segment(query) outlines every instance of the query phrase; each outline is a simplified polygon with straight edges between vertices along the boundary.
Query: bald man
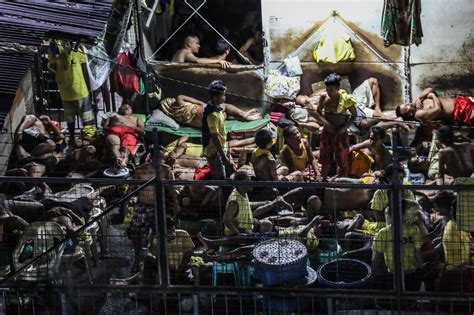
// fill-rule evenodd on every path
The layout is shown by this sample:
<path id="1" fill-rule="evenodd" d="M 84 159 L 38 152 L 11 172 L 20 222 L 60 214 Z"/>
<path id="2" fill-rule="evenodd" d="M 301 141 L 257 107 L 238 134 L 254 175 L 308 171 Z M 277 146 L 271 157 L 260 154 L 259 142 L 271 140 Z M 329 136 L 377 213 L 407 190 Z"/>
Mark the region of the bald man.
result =
<path id="1" fill-rule="evenodd" d="M 186 37 L 184 41 L 183 48 L 176 52 L 172 59 L 173 62 L 185 62 L 189 63 L 210 64 L 220 64 L 223 69 L 228 68 L 232 64 L 224 60 L 211 58 L 201 58 L 196 56 L 199 52 L 200 46 L 200 42 L 199 37 L 192 35 Z"/>

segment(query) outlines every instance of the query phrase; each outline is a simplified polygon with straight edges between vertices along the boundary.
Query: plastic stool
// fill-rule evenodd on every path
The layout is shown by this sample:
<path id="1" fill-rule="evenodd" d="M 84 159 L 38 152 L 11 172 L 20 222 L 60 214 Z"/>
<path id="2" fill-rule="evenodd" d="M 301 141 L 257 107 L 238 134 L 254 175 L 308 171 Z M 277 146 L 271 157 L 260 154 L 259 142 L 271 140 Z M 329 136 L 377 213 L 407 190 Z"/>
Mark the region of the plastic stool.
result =
<path id="1" fill-rule="evenodd" d="M 236 285 L 240 286 L 249 287 L 251 286 L 251 275 L 252 275 L 254 271 L 254 267 L 252 265 L 248 265 L 244 266 L 238 263 L 235 263 L 237 270 L 238 276 L 237 280 Z"/>
<path id="2" fill-rule="evenodd" d="M 220 263 L 215 261 L 213 262 L 212 277 L 212 285 L 215 286 L 217 285 L 217 278 L 219 274 L 232 274 L 234 278 L 234 283 L 237 284 L 238 282 L 238 275 L 239 277 L 238 269 L 238 265 L 235 263 Z"/>

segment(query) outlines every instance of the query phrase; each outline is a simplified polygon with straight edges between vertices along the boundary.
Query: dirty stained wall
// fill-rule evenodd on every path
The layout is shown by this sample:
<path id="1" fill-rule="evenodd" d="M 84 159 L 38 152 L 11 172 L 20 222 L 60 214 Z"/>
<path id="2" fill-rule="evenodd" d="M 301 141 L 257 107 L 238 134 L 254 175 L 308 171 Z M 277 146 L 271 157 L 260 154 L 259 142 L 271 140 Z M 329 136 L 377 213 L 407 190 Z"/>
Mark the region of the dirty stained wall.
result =
<path id="1" fill-rule="evenodd" d="M 353 1 L 347 0 L 299 0 L 293 1 L 271 0 L 262 0 L 262 18 L 269 42 L 267 52 L 270 68 L 276 68 L 292 52 L 305 43 L 331 14 L 334 10 L 360 38 L 352 34 L 351 39 L 356 55 L 356 61 L 335 63 L 317 63 L 313 60 L 312 53 L 315 43 L 310 41 L 305 44 L 299 56 L 301 60 L 304 73 L 302 77 L 301 92 L 306 94 L 311 92 L 310 84 L 319 81 L 332 71 L 349 76 L 353 88 L 369 76 L 374 76 L 380 81 L 383 109 L 392 109 L 411 95 L 416 96 L 424 87 L 433 86 L 443 95 L 450 96 L 461 94 L 473 94 L 473 50 L 474 46 L 472 17 L 474 13 L 474 2 L 470 0 L 456 0 L 447 2 L 439 0 L 423 0 L 421 18 L 424 35 L 422 44 L 418 47 L 414 45 L 410 46 L 410 56 L 409 63 L 404 61 L 405 56 L 403 47 L 396 45 L 384 48 L 380 30 L 381 20 L 384 0 L 374 0 Z M 368 42 L 388 63 L 381 61 L 362 41 Z M 405 65 L 411 73 L 408 81 L 403 79 Z"/>
<path id="2" fill-rule="evenodd" d="M 448 2 L 440 0 L 422 0 L 422 20 L 424 36 L 422 44 L 417 47 L 413 45 L 411 49 L 410 66 L 412 77 L 412 91 L 414 98 L 425 88 L 431 86 L 442 96 L 451 97 L 461 94 L 468 95 L 474 95 L 474 25 L 473 21 L 474 11 L 474 2 L 470 0 L 452 0 Z"/>
<path id="3" fill-rule="evenodd" d="M 404 73 L 404 58 L 403 49 L 399 46 L 384 47 L 382 38 L 380 34 L 380 22 L 383 6 L 383 1 L 366 0 L 362 1 L 339 1 L 329 0 L 297 1 L 263 0 L 262 5 L 263 24 L 269 40 L 268 55 L 270 68 L 275 68 L 290 54 L 299 48 L 303 49 L 299 55 L 304 73 L 301 79 L 301 94 L 311 94 L 311 84 L 322 81 L 329 73 L 334 72 L 348 76 L 352 87 L 356 87 L 369 77 L 376 77 L 379 81 L 381 89 L 381 100 L 383 109 L 391 109 L 404 100 L 404 90 L 405 82 L 402 77 Z M 351 42 L 357 58 L 353 61 L 334 63 L 315 62 L 313 58 L 313 50 L 316 44 L 316 38 L 311 38 L 327 19 L 332 19 L 333 11 L 336 11 L 341 20 L 350 28 L 346 31 L 351 35 Z"/>
<path id="4" fill-rule="evenodd" d="M 159 75 L 162 88 L 162 99 L 169 97 L 175 97 L 181 94 L 193 97 L 206 103 L 209 99 L 207 87 L 213 80 L 222 80 L 226 84 L 227 90 L 226 96 L 227 102 L 235 105 L 244 110 L 255 108 L 260 108 L 263 104 L 263 71 L 261 66 L 243 66 L 235 65 L 228 69 L 221 69 L 219 65 L 210 65 L 179 63 L 168 63 L 152 62 L 155 72 Z"/>

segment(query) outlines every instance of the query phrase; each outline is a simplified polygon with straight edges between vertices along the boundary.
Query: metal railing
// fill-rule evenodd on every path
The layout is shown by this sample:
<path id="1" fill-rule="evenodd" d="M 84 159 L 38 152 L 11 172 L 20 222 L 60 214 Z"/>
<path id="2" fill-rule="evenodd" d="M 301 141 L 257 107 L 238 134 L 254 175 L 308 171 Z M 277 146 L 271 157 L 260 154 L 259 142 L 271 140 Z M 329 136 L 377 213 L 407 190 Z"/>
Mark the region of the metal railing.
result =
<path id="1" fill-rule="evenodd" d="M 460 185 L 441 186 L 415 185 L 405 186 L 396 175 L 390 184 L 296 183 L 281 182 L 161 180 L 160 167 L 147 180 L 98 178 L 83 179 L 61 178 L 1 177 L 2 185 L 22 182 L 39 188 L 45 183 L 55 188 L 86 183 L 96 191 L 110 184 L 120 188 L 105 197 L 108 205 L 97 203 L 93 205 L 102 211 L 82 217 L 84 223 L 65 233 L 38 232 L 37 238 L 20 239 L 22 246 L 5 247 L 1 258 L 8 256 L 11 250 L 11 260 L 22 258 L 22 262 L 5 263 L 1 283 L 0 313 L 34 313 L 44 311 L 70 313 L 108 313 L 115 312 L 179 314 L 257 314 L 265 313 L 330 314 L 438 313 L 443 314 L 472 314 L 474 295 L 465 290 L 472 280 L 471 261 L 451 269 L 444 265 L 452 258 L 446 259 L 442 241 L 437 260 L 424 259 L 431 264 L 433 283 L 428 284 L 431 275 L 424 275 L 423 286 L 412 292 L 407 286 L 407 274 L 414 270 L 407 269 L 404 248 L 406 233 L 402 208 L 408 191 L 435 195 L 437 191 L 448 190 L 454 193 L 457 203 L 447 221 L 453 220 L 455 214 L 458 225 L 469 226 L 467 213 L 474 205 L 469 199 L 474 192 L 474 186 Z M 318 272 L 324 264 L 333 262 L 336 270 L 331 281 L 314 280 L 296 284 L 285 282 L 270 286 L 251 274 L 256 262 L 246 257 L 226 255 L 229 251 L 224 242 L 223 217 L 226 206 L 226 197 L 232 189 L 251 185 L 255 192 L 249 192 L 251 201 L 262 196 L 270 187 L 279 190 L 281 195 L 296 190 L 286 201 L 296 208 L 289 212 L 284 203 L 277 203 L 258 219 L 266 219 L 271 212 L 273 224 L 287 218 L 284 229 L 295 222 L 305 225 L 315 215 L 322 215 L 315 232 L 317 245 L 315 251 L 308 249 L 309 267 Z M 357 198 L 366 197 L 369 202 L 376 191 L 382 190 L 390 195 L 387 211 L 391 217 L 390 238 L 384 240 L 391 250 L 393 265 L 390 278 L 375 278 L 372 255 L 374 246 L 373 236 L 362 239 L 349 239 L 347 233 L 336 223 L 350 217 L 340 207 L 355 206 Z M 148 239 L 135 255 L 128 225 L 132 224 L 129 210 L 138 208 L 132 197 L 145 192 L 155 195 L 156 205 L 145 219 L 149 223 L 143 237 Z M 245 245 L 258 245 L 261 240 L 282 239 L 297 239 L 308 247 L 311 238 L 307 235 L 290 236 L 282 229 L 261 235 L 245 235 Z M 178 202 L 181 211 L 175 216 L 176 229 L 187 231 L 174 242 L 169 238 L 167 213 L 173 201 L 169 192 L 180 191 Z M 33 273 L 42 264 L 49 268 L 51 256 L 59 260 L 58 266 L 41 279 L 30 280 L 22 276 Z M 366 282 L 358 282 L 361 269 L 343 264 L 346 259 L 366 262 L 372 275 Z M 183 259 L 186 241 L 189 237 L 192 245 L 192 263 L 176 268 L 176 257 Z M 324 204 L 309 215 L 312 204 L 307 200 L 316 195 Z M 137 270 L 152 269 L 136 274 L 132 269 L 137 255 L 145 261 Z M 213 245 L 217 248 L 212 251 L 204 247 L 206 240 L 222 242 Z M 41 248 L 28 254 L 27 245 L 36 245 L 44 241 Z M 83 192 L 76 190 L 70 201 L 85 197 Z M 21 206 L 15 199 L 8 199 L 5 205 Z M 8 245 L 8 236 L 4 230 L 3 245 Z M 366 250 L 351 256 L 353 248 Z M 457 283 L 462 285 L 449 288 L 442 285 Z M 38 218 L 46 213 L 44 208 L 38 210 Z M 52 236 L 52 242 L 46 243 L 44 235 Z M 459 239 L 460 252 L 466 240 Z M 344 281 L 354 281 L 350 288 Z M 155 157 L 159 157 L 159 151 L 155 149 Z M 431 233 L 437 226 L 431 226 Z"/>

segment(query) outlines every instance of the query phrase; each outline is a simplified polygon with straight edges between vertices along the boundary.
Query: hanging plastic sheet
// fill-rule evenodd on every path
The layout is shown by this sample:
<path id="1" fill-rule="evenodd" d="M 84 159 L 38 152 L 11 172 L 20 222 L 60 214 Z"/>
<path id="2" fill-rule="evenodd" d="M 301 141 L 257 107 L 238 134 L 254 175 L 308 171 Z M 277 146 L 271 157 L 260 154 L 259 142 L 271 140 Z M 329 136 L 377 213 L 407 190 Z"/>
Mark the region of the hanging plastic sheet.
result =
<path id="1" fill-rule="evenodd" d="M 123 39 L 127 29 L 128 22 L 129 22 L 132 10 L 132 6 L 130 1 L 116 1 L 105 30 L 97 40 L 97 45 L 90 48 L 89 50 L 85 51 L 86 55 L 90 87 L 92 91 L 96 90 L 105 82 L 112 70 L 118 54 L 121 48 Z"/>

